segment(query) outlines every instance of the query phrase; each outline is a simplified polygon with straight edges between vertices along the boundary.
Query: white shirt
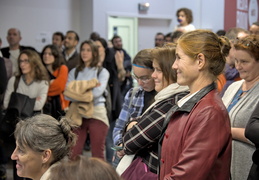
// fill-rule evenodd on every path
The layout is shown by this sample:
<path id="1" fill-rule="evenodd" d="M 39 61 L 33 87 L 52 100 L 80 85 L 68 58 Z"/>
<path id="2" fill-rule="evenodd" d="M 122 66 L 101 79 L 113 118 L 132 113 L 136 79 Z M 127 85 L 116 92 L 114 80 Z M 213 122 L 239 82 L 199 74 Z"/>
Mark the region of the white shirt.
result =
<path id="1" fill-rule="evenodd" d="M 200 91 L 198 91 L 192 94 L 189 94 L 184 97 L 177 102 L 177 105 L 180 107 L 184 104 L 196 94 Z"/>
<path id="2" fill-rule="evenodd" d="M 194 26 L 195 25 L 189 24 L 185 26 L 177 25 L 179 26 L 176 26 L 175 30 L 182 30 L 183 32 L 187 32 L 192 31 L 196 29 Z"/>
<path id="3" fill-rule="evenodd" d="M 18 50 L 9 50 L 10 55 L 9 59 L 11 60 L 13 66 L 12 70 L 13 68 L 13 74 L 15 74 L 18 70 L 18 58 L 20 53 L 20 49 L 16 49 Z"/>
<path id="4" fill-rule="evenodd" d="M 67 62 L 74 54 L 76 50 L 75 48 L 68 56 L 66 52 L 65 54 L 65 58 Z"/>

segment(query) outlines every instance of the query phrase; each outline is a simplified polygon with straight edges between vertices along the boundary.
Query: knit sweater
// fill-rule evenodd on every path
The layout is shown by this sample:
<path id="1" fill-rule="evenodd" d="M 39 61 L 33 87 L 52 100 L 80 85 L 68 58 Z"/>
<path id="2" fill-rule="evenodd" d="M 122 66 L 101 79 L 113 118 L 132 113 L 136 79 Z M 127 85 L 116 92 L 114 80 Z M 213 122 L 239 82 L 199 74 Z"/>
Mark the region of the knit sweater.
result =
<path id="1" fill-rule="evenodd" d="M 232 154 L 231 171 L 231 175 L 233 180 L 243 179 L 247 179 L 250 168 L 252 164 L 252 155 L 255 149 L 253 145 L 233 139 L 232 142 Z M 245 128 L 247 123 L 259 100 L 259 82 L 254 87 L 247 92 L 233 107 L 229 113 L 231 123 L 231 127 L 241 128 Z M 226 91 L 222 99 L 227 109 L 238 90 L 242 87 L 244 80 L 240 80 L 231 84 Z"/>

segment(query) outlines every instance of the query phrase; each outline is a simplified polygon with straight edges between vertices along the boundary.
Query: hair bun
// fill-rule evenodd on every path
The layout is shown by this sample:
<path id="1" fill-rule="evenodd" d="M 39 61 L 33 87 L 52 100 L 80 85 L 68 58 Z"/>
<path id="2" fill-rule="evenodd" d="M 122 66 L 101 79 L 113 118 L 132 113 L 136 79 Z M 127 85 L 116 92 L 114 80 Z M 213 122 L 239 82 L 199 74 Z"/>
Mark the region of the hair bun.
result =
<path id="1" fill-rule="evenodd" d="M 230 42 L 228 38 L 224 36 L 217 37 L 219 38 L 219 43 L 221 51 L 221 53 L 223 57 L 227 57 L 231 48 L 231 46 Z"/>
<path id="2" fill-rule="evenodd" d="M 75 145 L 76 141 L 76 135 L 74 134 L 72 130 L 76 127 L 70 124 L 68 119 L 64 117 L 62 117 L 59 122 L 60 124 L 61 130 L 63 133 L 64 137 L 66 140 L 66 142 L 72 146 Z"/>

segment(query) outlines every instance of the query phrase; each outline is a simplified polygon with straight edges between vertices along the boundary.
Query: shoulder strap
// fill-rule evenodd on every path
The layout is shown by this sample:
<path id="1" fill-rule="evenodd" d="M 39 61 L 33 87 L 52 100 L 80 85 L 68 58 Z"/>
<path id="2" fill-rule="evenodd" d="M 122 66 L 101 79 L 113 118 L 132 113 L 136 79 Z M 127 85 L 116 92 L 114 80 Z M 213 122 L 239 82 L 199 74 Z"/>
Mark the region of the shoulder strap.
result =
<path id="1" fill-rule="evenodd" d="M 76 67 L 75 72 L 75 78 L 76 80 L 79 72 Z"/>
<path id="2" fill-rule="evenodd" d="M 134 87 L 132 91 L 132 93 L 130 97 L 130 101 L 128 107 L 128 109 L 130 109 L 132 105 L 132 102 L 133 98 L 137 92 L 137 90 L 140 88 L 138 87 Z M 130 117 L 130 113 L 127 113 L 126 121 L 127 120 L 125 126 L 124 127 L 124 131 L 125 133 L 125 128 L 126 128 L 128 123 L 127 122 L 129 122 Z"/>
<path id="3" fill-rule="evenodd" d="M 14 87 L 14 92 L 16 92 L 16 90 L 17 90 L 20 79 L 20 76 L 16 76 L 15 78 Z"/>
<path id="4" fill-rule="evenodd" d="M 136 93 L 139 88 L 138 87 L 134 87 L 132 91 L 132 93 L 130 99 L 129 105 L 128 108 L 130 108 L 132 104 L 133 97 L 134 97 Z"/>
<path id="5" fill-rule="evenodd" d="M 103 68 L 104 67 L 98 67 L 97 76 L 98 77 Z"/>

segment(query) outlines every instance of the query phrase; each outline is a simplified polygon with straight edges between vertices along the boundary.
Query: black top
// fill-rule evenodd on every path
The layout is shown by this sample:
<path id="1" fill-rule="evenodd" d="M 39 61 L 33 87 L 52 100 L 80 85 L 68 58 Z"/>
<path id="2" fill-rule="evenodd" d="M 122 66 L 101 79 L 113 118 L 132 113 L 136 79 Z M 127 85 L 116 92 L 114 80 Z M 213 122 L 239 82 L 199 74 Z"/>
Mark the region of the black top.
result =
<path id="1" fill-rule="evenodd" d="M 154 98 L 157 93 L 155 90 L 153 90 L 149 92 L 145 91 L 144 96 L 144 106 L 142 110 L 142 114 L 141 112 L 142 115 L 148 107 L 154 102 Z"/>

